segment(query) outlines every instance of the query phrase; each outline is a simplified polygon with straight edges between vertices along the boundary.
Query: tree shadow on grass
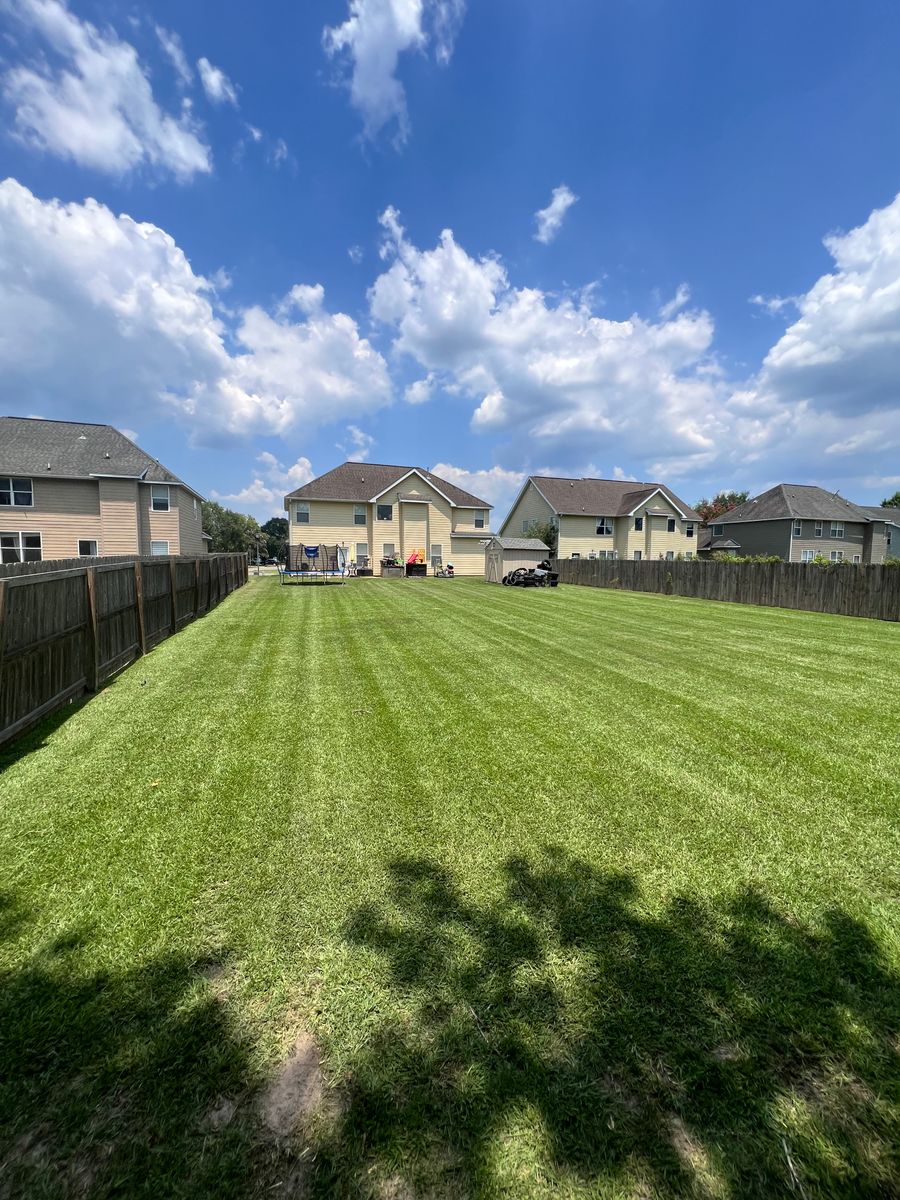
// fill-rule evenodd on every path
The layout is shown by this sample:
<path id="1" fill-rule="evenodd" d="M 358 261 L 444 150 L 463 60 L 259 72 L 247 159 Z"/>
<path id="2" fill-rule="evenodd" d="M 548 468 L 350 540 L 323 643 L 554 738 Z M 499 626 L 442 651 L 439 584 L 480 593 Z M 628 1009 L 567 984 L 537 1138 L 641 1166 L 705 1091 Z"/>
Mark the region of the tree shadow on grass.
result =
<path id="1" fill-rule="evenodd" d="M 648 915 L 629 876 L 603 874 L 556 851 L 537 861 L 514 859 L 506 865 L 507 893 L 493 904 L 470 900 L 451 874 L 428 859 L 396 861 L 391 899 L 356 912 L 348 931 L 349 941 L 383 955 L 396 1008 L 404 1015 L 381 1026 L 352 1065 L 343 1117 L 318 1149 L 311 1194 L 401 1196 L 548 1195 L 561 1188 L 602 1196 L 879 1197 L 898 1195 L 900 980 L 885 964 L 866 926 L 835 910 L 814 927 L 802 924 L 753 891 L 708 904 L 674 897 L 659 915 Z"/>
<path id="2" fill-rule="evenodd" d="M 0 970 L 0 1197 L 243 1197 L 254 1193 L 266 1173 L 251 1124 L 232 1118 L 232 1097 L 242 1098 L 257 1085 L 244 1046 L 202 965 L 174 953 L 149 956 L 144 964 L 119 971 L 85 968 L 87 936 L 63 936 L 16 970 Z M 28 919 L 10 898 L 0 898 L 0 943 L 16 938 Z"/>

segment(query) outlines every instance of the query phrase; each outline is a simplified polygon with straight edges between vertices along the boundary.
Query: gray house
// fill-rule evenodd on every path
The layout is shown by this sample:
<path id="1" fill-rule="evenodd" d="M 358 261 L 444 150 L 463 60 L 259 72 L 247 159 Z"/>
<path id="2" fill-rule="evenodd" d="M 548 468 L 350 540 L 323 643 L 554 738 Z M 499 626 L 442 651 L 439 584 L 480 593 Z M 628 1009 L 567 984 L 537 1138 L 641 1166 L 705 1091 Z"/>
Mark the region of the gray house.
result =
<path id="1" fill-rule="evenodd" d="M 879 563 L 891 556 L 891 542 L 900 539 L 900 511 L 856 505 L 837 494 L 813 485 L 780 484 L 710 522 L 707 550 L 725 549 L 739 555 L 777 555 L 790 562 L 807 562 L 821 556 L 834 562 Z"/>

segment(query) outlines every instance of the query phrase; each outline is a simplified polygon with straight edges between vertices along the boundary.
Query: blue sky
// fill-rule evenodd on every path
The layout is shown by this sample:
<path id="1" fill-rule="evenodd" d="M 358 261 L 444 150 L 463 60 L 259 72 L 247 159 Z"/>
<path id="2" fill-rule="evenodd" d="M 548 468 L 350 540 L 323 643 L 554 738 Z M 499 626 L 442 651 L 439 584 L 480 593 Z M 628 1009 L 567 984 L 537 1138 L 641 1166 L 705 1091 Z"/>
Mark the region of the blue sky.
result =
<path id="1" fill-rule="evenodd" d="M 307 0 L 302 4 L 145 4 L 4 0 L 0 5 L 0 95 L 4 109 L 0 197 L 0 360 L 6 413 L 113 422 L 201 491 L 264 518 L 280 510 L 283 492 L 351 456 L 434 468 L 504 508 L 528 471 L 664 480 L 690 502 L 723 486 L 759 490 L 778 481 L 822 483 L 866 503 L 900 488 L 900 71 L 900 10 L 895 3 L 810 0 L 737 6 L 710 0 L 489 0 Z"/>

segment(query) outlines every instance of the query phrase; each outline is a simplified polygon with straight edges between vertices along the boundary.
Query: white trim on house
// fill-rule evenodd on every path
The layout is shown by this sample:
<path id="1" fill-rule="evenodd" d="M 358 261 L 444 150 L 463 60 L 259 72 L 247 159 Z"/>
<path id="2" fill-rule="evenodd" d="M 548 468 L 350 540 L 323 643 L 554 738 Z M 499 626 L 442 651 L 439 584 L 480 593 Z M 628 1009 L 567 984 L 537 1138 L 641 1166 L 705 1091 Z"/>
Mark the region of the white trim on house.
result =
<path id="1" fill-rule="evenodd" d="M 401 483 L 412 475 L 418 476 L 424 483 L 435 491 L 453 507 L 473 507 L 468 505 L 458 505 L 447 497 L 437 486 L 428 479 L 416 468 L 412 468 L 404 475 L 389 485 L 369 500 L 369 503 L 374 503 L 382 496 L 386 493 L 398 487 Z"/>
<path id="2" fill-rule="evenodd" d="M 631 517 L 635 515 L 639 509 L 645 506 L 657 494 L 662 495 L 676 510 L 683 520 L 688 520 L 687 516 L 679 507 L 663 487 L 658 487 L 646 497 L 639 502 L 630 512 L 624 515 Z"/>

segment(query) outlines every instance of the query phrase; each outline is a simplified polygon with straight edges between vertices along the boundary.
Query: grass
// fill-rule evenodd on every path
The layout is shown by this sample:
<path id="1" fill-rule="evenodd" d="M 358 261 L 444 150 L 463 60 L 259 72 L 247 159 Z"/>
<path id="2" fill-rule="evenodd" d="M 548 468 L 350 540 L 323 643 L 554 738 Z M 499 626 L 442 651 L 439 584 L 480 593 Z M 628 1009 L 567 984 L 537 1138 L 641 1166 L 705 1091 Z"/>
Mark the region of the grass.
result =
<path id="1" fill-rule="evenodd" d="M 868 621 L 579 588 L 524 592 L 460 580 L 290 590 L 262 578 L 134 665 L 100 695 L 51 719 L 5 754 L 0 785 L 0 1197 L 608 1197 L 882 1197 L 900 1194 L 900 948 L 897 911 L 900 627 Z"/>

